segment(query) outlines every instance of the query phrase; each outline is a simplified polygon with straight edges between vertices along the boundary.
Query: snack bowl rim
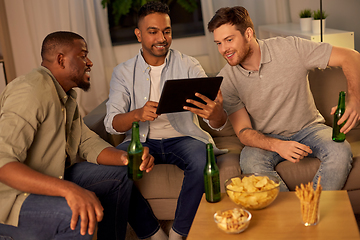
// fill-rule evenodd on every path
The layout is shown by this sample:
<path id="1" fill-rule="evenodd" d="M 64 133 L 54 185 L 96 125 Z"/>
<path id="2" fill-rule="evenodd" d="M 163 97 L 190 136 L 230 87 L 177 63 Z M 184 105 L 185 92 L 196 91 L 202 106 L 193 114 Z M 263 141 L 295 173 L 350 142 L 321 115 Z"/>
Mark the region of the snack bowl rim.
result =
<path id="1" fill-rule="evenodd" d="M 266 208 L 273 203 L 278 196 L 280 191 L 280 180 L 278 177 L 271 175 L 266 172 L 256 172 L 254 173 L 240 174 L 236 176 L 230 178 L 225 181 L 225 191 L 227 195 L 231 200 L 233 202 L 237 205 L 243 208 L 250 210 L 260 210 Z M 251 175 L 260 176 L 265 176 L 269 177 L 270 180 L 276 180 L 276 183 L 278 183 L 278 186 L 266 190 L 253 192 L 241 191 L 234 190 L 230 189 L 228 189 L 227 184 L 229 182 L 234 178 L 241 178 L 248 176 L 253 176 Z M 267 202 L 265 205 L 255 206 L 250 205 L 246 204 L 242 204 L 241 202 L 236 202 L 230 197 L 229 192 L 245 194 L 252 195 L 254 196 L 263 193 L 274 191 L 277 188 L 277 192 L 275 196 L 272 200 Z"/>
<path id="2" fill-rule="evenodd" d="M 263 173 L 255 173 L 241 174 L 237 176 L 231 177 L 225 180 L 224 186 L 225 184 L 225 189 L 226 191 L 230 191 L 242 193 L 246 193 L 253 194 L 267 192 L 277 188 L 280 188 L 280 180 L 278 177 L 269 175 L 265 172 Z M 265 190 L 261 191 L 251 192 L 244 191 L 240 191 L 229 189 L 227 187 L 227 183 L 232 180 L 231 179 L 240 177 L 241 179 L 244 177 L 249 176 L 253 176 L 251 175 L 260 176 L 265 176 L 269 177 L 270 180 L 272 180 L 276 179 L 277 182 L 275 183 L 279 184 L 278 186 Z M 274 179 L 271 179 L 272 178 Z"/>
<path id="3" fill-rule="evenodd" d="M 214 220 L 218 227 L 219 228 L 223 231 L 230 234 L 235 234 L 240 233 L 246 230 L 248 227 L 252 218 L 252 214 L 248 210 L 243 207 L 239 206 L 241 207 L 235 207 L 227 209 L 222 210 L 218 210 L 221 212 L 228 211 L 228 210 L 241 209 L 248 214 L 248 217 L 242 222 L 241 223 L 245 224 L 245 227 L 241 229 L 238 230 L 240 231 L 235 231 L 233 232 L 227 231 L 219 227 L 218 224 L 221 222 L 218 222 L 216 218 L 218 211 L 214 213 Z"/>

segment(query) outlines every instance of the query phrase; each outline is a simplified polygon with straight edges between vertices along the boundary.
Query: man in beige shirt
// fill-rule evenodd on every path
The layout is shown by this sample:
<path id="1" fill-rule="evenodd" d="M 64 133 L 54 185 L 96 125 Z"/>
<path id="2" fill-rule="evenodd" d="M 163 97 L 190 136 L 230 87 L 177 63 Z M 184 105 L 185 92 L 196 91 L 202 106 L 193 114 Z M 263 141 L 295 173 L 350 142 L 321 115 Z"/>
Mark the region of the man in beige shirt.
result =
<path id="1" fill-rule="evenodd" d="M 11 239 L 92 239 L 96 224 L 98 224 L 98 239 L 124 239 L 129 214 L 129 222 L 136 230 L 146 222 L 146 226 L 137 231 L 138 237 L 149 237 L 159 229 L 159 225 L 145 201 L 127 177 L 127 155 L 125 151 L 115 149 L 90 130 L 85 125 L 79 113 L 76 101 L 76 92 L 72 88 L 77 87 L 87 90 L 90 86 L 90 71 L 93 64 L 87 56 L 88 52 L 86 41 L 77 34 L 70 32 L 55 32 L 48 35 L 44 40 L 41 53 L 42 65 L 25 76 L 19 77 L 10 83 L 0 96 L 0 237 L 11 237 Z M 152 169 L 154 159 L 145 147 L 141 169 L 148 172 Z M 78 157 L 88 160 L 76 163 Z"/>

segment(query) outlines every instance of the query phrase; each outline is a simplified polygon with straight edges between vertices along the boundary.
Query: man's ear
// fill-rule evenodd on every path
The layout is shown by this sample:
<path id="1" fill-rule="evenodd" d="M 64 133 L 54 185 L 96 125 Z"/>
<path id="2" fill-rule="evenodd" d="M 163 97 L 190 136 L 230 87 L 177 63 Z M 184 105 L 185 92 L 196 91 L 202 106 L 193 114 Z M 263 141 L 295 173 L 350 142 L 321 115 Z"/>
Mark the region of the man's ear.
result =
<path id="1" fill-rule="evenodd" d="M 58 53 L 56 60 L 57 64 L 62 68 L 66 68 L 65 67 L 64 60 L 65 62 L 64 55 L 62 53 Z"/>
<path id="2" fill-rule="evenodd" d="M 141 33 L 140 29 L 136 28 L 134 31 L 135 34 L 137 38 L 138 42 L 142 43 L 141 42 Z"/>
<path id="3" fill-rule="evenodd" d="M 254 35 L 253 30 L 253 29 L 249 27 L 248 27 L 245 32 L 245 35 L 248 40 L 251 40 L 249 39 L 253 38 L 253 33 Z"/>

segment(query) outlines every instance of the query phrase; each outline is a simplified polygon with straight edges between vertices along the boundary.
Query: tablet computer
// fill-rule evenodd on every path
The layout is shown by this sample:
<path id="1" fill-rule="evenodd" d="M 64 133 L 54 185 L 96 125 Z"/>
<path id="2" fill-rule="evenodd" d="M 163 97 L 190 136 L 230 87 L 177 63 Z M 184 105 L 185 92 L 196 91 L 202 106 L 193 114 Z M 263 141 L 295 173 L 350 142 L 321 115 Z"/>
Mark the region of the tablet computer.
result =
<path id="1" fill-rule="evenodd" d="M 200 102 L 205 103 L 203 100 L 195 96 L 196 91 L 212 100 L 215 100 L 222 81 L 223 77 L 219 76 L 220 77 L 212 77 L 192 78 L 182 79 L 166 80 L 162 91 L 156 113 L 159 114 L 178 112 L 185 111 L 184 106 L 197 107 L 194 105 L 186 102 L 187 99 L 193 99 Z"/>

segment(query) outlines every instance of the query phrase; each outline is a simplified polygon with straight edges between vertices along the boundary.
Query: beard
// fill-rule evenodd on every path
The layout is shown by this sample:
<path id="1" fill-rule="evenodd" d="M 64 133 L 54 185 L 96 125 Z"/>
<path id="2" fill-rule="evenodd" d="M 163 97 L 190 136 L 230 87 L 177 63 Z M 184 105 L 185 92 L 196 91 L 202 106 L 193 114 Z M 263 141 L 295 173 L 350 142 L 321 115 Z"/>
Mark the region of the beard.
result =
<path id="1" fill-rule="evenodd" d="M 76 87 L 77 87 L 85 91 L 85 92 L 89 90 L 90 88 L 90 76 L 87 74 L 90 74 L 85 72 L 89 69 L 87 69 L 83 71 L 78 70 L 74 69 L 73 68 L 72 75 L 72 83 L 73 81 L 76 85 Z"/>
<path id="2" fill-rule="evenodd" d="M 80 81 L 77 85 L 78 87 L 86 92 L 90 89 L 90 82 Z"/>
<path id="3" fill-rule="evenodd" d="M 227 61 L 230 66 L 235 66 L 240 64 L 244 62 L 253 54 L 253 50 L 250 48 L 250 44 L 249 43 L 245 43 L 241 51 L 237 51 L 236 54 L 238 55 L 233 57 L 235 58 L 231 59 L 228 59 L 226 56 L 226 54 L 223 55 L 224 57 Z"/>
<path id="4" fill-rule="evenodd" d="M 89 78 L 88 81 L 85 81 L 85 77 L 84 75 L 81 77 L 75 77 L 73 78 L 73 82 L 75 83 L 77 87 L 85 91 L 86 93 L 90 88 L 90 82 Z"/>

